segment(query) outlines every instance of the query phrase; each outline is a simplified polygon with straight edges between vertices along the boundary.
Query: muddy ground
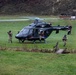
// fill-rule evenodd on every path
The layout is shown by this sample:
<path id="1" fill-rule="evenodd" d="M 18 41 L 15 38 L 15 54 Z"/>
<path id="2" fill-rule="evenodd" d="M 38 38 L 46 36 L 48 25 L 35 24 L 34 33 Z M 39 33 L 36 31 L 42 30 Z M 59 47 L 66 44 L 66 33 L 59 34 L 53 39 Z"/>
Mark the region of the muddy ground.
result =
<path id="1" fill-rule="evenodd" d="M 7 50 L 8 51 L 17 51 L 30 52 L 35 52 L 48 53 L 54 53 L 57 52 L 53 49 L 38 49 L 36 48 L 32 49 L 28 49 L 24 47 L 23 48 L 19 47 L 0 47 L 0 50 L 3 51 Z M 76 50 L 69 50 L 66 48 L 62 50 L 65 50 L 61 53 L 63 54 L 74 53 L 76 53 Z"/>

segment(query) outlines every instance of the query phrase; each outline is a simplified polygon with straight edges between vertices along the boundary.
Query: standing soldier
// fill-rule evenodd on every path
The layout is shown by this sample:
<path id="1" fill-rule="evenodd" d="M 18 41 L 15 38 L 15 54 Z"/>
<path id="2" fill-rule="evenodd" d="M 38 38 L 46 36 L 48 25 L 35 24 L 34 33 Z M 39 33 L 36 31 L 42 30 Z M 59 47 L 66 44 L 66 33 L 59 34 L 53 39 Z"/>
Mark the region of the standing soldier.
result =
<path id="1" fill-rule="evenodd" d="M 72 26 L 70 24 L 68 31 L 68 33 L 66 34 L 70 35 L 71 34 Z"/>
<path id="2" fill-rule="evenodd" d="M 7 31 L 9 37 L 8 42 L 11 42 L 12 44 L 12 34 L 11 29 L 8 33 Z"/>
<path id="3" fill-rule="evenodd" d="M 43 38 L 45 43 L 44 31 L 40 30 L 42 31 L 39 31 L 39 35 L 40 41 L 40 43 Z"/>

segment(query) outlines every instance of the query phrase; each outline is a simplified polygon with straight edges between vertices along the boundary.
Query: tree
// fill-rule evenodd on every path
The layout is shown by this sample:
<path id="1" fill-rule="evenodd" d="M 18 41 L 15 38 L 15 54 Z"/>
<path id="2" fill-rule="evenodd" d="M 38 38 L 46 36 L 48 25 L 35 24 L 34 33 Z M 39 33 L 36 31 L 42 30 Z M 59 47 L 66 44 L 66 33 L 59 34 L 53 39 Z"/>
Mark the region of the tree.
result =
<path id="1" fill-rule="evenodd" d="M 35 14 L 48 15 L 55 14 L 66 13 L 70 13 L 71 14 L 74 9 L 75 11 L 76 7 L 76 1 L 74 0 L 0 0 L 0 13 L 6 13 L 4 14 L 9 13 L 11 14 L 11 12 L 16 13 L 18 12 L 23 13 L 28 13 L 26 12 Z"/>

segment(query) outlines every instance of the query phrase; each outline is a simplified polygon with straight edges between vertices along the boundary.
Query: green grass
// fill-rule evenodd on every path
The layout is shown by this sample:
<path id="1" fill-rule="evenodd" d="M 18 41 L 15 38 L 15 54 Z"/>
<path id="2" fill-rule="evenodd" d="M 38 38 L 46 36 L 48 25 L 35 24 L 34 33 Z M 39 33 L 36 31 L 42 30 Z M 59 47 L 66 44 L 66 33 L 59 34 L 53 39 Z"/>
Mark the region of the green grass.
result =
<path id="1" fill-rule="evenodd" d="M 48 53 L 50 54 L 46 53 L 38 53 L 24 52 L 4 51 L 0 51 L 0 75 L 76 75 L 76 55 L 74 54 L 70 54 L 64 55 L 66 54 L 62 55 L 52 54 Z"/>
<path id="2" fill-rule="evenodd" d="M 19 21 L 21 22 L 0 22 L 0 46 L 5 47 L 23 47 L 32 48 L 36 47 L 42 49 L 43 48 L 48 49 L 52 49 L 53 47 L 53 45 L 54 47 L 57 41 L 59 42 L 59 46 L 60 48 L 64 48 L 63 45 L 62 38 L 64 34 L 67 34 L 67 31 L 60 31 L 59 34 L 55 34 L 55 31 L 53 32 L 52 33 L 46 40 L 47 43 L 46 44 L 44 43 L 37 43 L 33 44 L 32 42 L 27 43 L 27 42 L 26 40 L 24 44 L 20 43 L 18 43 L 18 41 L 15 37 L 15 36 L 17 33 L 19 31 L 24 27 L 28 25 L 34 21 L 21 21 L 23 22 Z M 68 35 L 68 39 L 66 47 L 70 50 L 73 49 L 75 50 L 76 48 L 75 44 L 76 46 L 76 41 L 75 43 L 76 40 L 75 38 L 76 36 L 75 30 L 76 28 L 75 24 L 76 26 L 76 21 L 74 20 L 64 20 L 56 19 L 58 20 L 54 19 L 50 19 L 48 16 L 49 19 L 44 20 L 47 22 L 52 22 L 53 25 L 59 25 L 57 24 L 63 25 L 67 25 L 71 24 L 73 27 L 72 31 L 72 35 Z M 7 33 L 10 29 L 13 33 L 13 43 L 12 44 L 8 43 L 8 37 Z M 13 18 L 11 17 L 8 16 L 8 17 L 6 16 L 4 17 L 3 18 L 5 18 L 5 19 L 9 17 L 10 18 Z M 14 18 L 15 17 L 16 19 L 16 16 L 12 17 Z M 1 17 L 2 19 L 2 15 Z"/>
<path id="3" fill-rule="evenodd" d="M 31 52 L 18 51 L 6 50 L 4 51 L 0 50 L 0 75 L 76 75 L 76 55 L 74 54 L 59 54 L 47 53 Z M 52 49 L 54 45 L 55 45 L 57 41 L 59 42 L 59 46 L 60 48 L 64 48 L 63 45 L 62 39 L 63 35 L 67 33 L 66 31 L 60 31 L 60 33 L 59 34 L 55 34 L 55 32 L 54 32 L 46 39 L 47 43 L 38 43 L 38 42 L 34 44 L 31 42 L 24 41 L 26 42 L 24 43 L 18 43 L 18 41 L 15 37 L 15 36 L 19 30 L 20 30 L 25 26 L 26 26 L 31 23 L 33 22 L 31 21 L 27 21 L 21 22 L 21 21 L 19 22 L 0 22 L 0 47 L 23 47 L 28 48 L 32 49 L 30 48 L 48 49 Z M 75 39 L 76 35 L 76 28 L 75 24 L 76 26 L 76 21 L 74 20 L 59 20 L 61 19 L 55 20 L 49 19 L 44 21 L 51 22 L 54 24 L 52 25 L 58 25 L 58 24 L 62 25 L 66 25 L 71 24 L 73 26 L 72 33 L 71 35 L 68 35 L 68 39 L 66 47 L 70 50 L 73 49 L 71 50 L 76 50 L 76 37 Z M 13 34 L 13 43 L 8 43 L 8 37 L 7 32 L 10 30 L 12 30 Z M 12 18 L 12 17 L 6 16 L 1 16 L 0 18 L 3 19 L 5 19 Z M 16 18 L 19 16 L 15 17 Z M 14 15 L 13 17 L 14 18 Z"/>

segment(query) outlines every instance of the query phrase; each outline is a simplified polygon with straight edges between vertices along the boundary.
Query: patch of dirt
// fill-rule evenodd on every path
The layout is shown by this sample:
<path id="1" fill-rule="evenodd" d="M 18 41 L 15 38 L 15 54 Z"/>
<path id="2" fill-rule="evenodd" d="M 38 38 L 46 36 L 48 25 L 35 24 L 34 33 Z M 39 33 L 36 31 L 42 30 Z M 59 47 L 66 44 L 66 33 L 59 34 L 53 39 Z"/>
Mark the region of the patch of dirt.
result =
<path id="1" fill-rule="evenodd" d="M 30 52 L 35 52 L 48 53 L 55 53 L 53 49 L 35 49 L 37 48 L 33 49 L 28 49 L 24 47 L 23 48 L 19 47 L 0 47 L 0 50 L 4 51 L 5 50 L 11 51 L 9 50 L 13 51 L 17 51 Z M 67 50 L 62 53 L 63 54 L 73 53 L 71 54 L 76 53 L 76 50 L 68 50 L 67 48 Z"/>

